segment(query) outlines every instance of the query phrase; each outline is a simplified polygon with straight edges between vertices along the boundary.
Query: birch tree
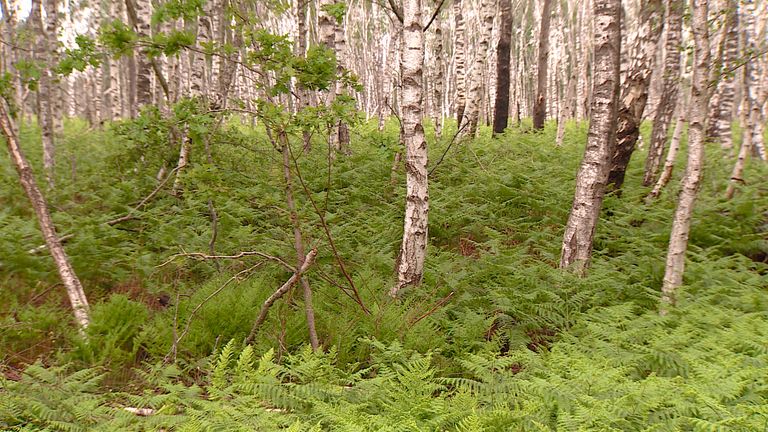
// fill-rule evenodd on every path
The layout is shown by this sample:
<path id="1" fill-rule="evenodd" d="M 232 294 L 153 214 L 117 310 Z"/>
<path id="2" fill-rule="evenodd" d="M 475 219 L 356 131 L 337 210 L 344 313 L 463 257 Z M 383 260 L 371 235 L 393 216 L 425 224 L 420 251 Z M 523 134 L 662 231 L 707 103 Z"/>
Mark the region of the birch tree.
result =
<path id="1" fill-rule="evenodd" d="M 454 101 L 454 105 L 456 112 L 456 116 L 458 127 L 462 126 L 464 119 L 466 100 L 466 46 L 464 17 L 462 7 L 462 0 L 454 0 L 454 6 L 453 6 L 455 25 L 454 40 L 454 55 L 455 69 L 454 73 L 456 93 Z"/>
<path id="2" fill-rule="evenodd" d="M 713 141 L 719 142 L 724 150 L 733 148 L 731 128 L 735 95 L 735 82 L 733 74 L 727 72 L 736 66 L 738 59 L 739 36 L 738 32 L 739 20 L 739 3 L 735 0 L 728 0 L 726 4 L 726 19 L 724 25 L 726 32 L 721 43 L 723 47 L 723 56 L 719 70 L 717 93 L 713 95 L 710 105 L 710 115 L 708 123 L 707 136 Z"/>
<path id="3" fill-rule="evenodd" d="M 403 137 L 406 150 L 405 164 L 406 172 L 406 199 L 403 238 L 397 264 L 397 284 L 388 292 L 394 298 L 403 287 L 420 284 L 423 275 L 428 237 L 428 216 L 429 208 L 427 158 L 427 148 L 422 121 L 424 46 L 424 39 L 422 19 L 422 0 L 403 0 L 403 33 L 404 45 L 402 55 L 402 68 L 403 86 L 402 109 Z"/>
<path id="4" fill-rule="evenodd" d="M 43 157 L 43 164 L 48 187 L 53 190 L 55 184 L 55 135 L 53 99 L 54 95 L 53 88 L 52 59 L 50 43 L 51 39 L 47 33 L 49 29 L 44 23 L 42 17 L 42 4 L 40 0 L 32 0 L 29 20 L 36 32 L 36 56 L 42 67 L 39 78 L 37 95 L 38 107 L 38 120 L 41 128 Z"/>
<path id="5" fill-rule="evenodd" d="M 756 77 L 756 62 L 747 62 L 742 66 L 743 80 L 743 114 L 746 120 L 743 124 L 742 141 L 737 159 L 734 165 L 726 192 L 726 198 L 731 199 L 735 194 L 737 184 L 744 183 L 743 175 L 747 160 L 752 153 L 757 140 L 762 139 L 755 133 L 756 126 L 760 121 L 762 106 L 765 101 L 760 90 L 760 83 Z M 744 49 L 745 53 L 755 52 L 755 29 L 754 2 L 751 0 L 746 2 L 746 11 L 743 22 L 745 27 L 744 38 Z"/>
<path id="6" fill-rule="evenodd" d="M 647 100 L 651 76 L 654 68 L 654 62 L 662 21 L 663 8 L 661 0 L 649 0 L 642 2 L 640 14 L 640 21 L 635 42 L 631 51 L 631 61 L 628 73 L 623 85 L 618 115 L 618 126 L 616 134 L 616 145 L 612 156 L 611 167 L 608 179 L 608 186 L 615 190 L 621 189 L 629 162 L 639 136 L 639 127 L 643 117 Z"/>
<path id="7" fill-rule="evenodd" d="M 10 158 L 17 172 L 21 184 L 33 208 L 47 248 L 51 254 L 62 282 L 65 288 L 78 325 L 82 334 L 89 323 L 89 305 L 82 286 L 73 268 L 57 234 L 45 199 L 35 179 L 32 168 L 21 149 L 16 129 L 5 101 L 0 98 L 0 131 L 5 139 Z"/>
<path id="8" fill-rule="evenodd" d="M 656 113 L 653 119 L 653 124 L 648 154 L 646 160 L 643 182 L 643 186 L 650 186 L 654 184 L 663 157 L 670 122 L 675 109 L 679 85 L 680 73 L 680 59 L 684 5 L 683 0 L 672 0 L 668 2 L 667 18 L 665 23 L 666 33 L 663 85 Z"/>
<path id="9" fill-rule="evenodd" d="M 462 132 L 463 136 L 474 137 L 478 127 L 483 99 L 483 94 L 484 72 L 486 71 L 488 52 L 493 24 L 494 0 L 482 0 L 480 8 L 481 26 L 478 44 L 473 63 L 469 72 L 468 87 L 469 85 L 466 107 L 467 127 Z"/>
<path id="10" fill-rule="evenodd" d="M 695 50 L 695 57 L 691 87 L 691 96 L 689 116 L 688 143 L 688 160 L 672 225 L 662 289 L 661 314 L 665 314 L 676 301 L 676 291 L 682 283 L 691 221 L 696 197 L 700 186 L 704 159 L 705 126 L 709 101 L 709 78 L 710 56 L 708 21 L 708 0 L 692 0 L 693 17 L 692 22 Z"/>
<path id="11" fill-rule="evenodd" d="M 537 130 L 543 129 L 546 116 L 548 77 L 549 49 L 549 42 L 550 26 L 553 0 L 543 0 L 541 22 L 539 36 L 538 63 L 537 76 L 537 90 L 534 107 L 533 118 L 533 127 Z"/>
<path id="12" fill-rule="evenodd" d="M 620 74 L 621 20 L 621 7 L 620 0 L 594 0 L 594 25 L 595 29 L 594 42 L 594 85 L 587 144 L 584 156 L 577 174 L 574 200 L 564 234 L 560 263 L 560 268 L 572 268 L 580 274 L 584 274 L 591 258 L 593 240 L 604 196 L 610 160 L 615 140 Z"/>
<path id="13" fill-rule="evenodd" d="M 135 84 L 135 88 L 132 92 L 135 96 L 135 105 L 131 107 L 132 116 L 136 114 L 139 108 L 152 103 L 151 81 L 152 67 L 150 60 L 140 49 L 135 54 L 136 61 Z M 126 7 L 131 25 L 139 36 L 143 38 L 149 38 L 151 31 L 150 25 L 151 15 L 151 4 L 149 0 L 125 0 Z"/>

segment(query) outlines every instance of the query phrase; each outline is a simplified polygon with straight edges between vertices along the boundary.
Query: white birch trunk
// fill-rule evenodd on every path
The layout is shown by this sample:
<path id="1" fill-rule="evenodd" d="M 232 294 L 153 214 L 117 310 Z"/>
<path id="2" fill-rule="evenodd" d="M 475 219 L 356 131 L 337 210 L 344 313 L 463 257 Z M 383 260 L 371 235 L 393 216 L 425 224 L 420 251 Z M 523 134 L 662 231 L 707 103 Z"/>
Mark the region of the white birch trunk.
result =
<path id="1" fill-rule="evenodd" d="M 10 157 L 19 176 L 20 182 L 26 194 L 32 205 L 46 244 L 53 258 L 62 282 L 65 287 L 78 325 L 82 335 L 89 322 L 89 305 L 82 286 L 73 268 L 57 234 L 45 200 L 35 180 L 32 169 L 21 150 L 16 130 L 11 119 L 5 102 L 0 99 L 0 130 L 5 139 Z"/>
<path id="2" fill-rule="evenodd" d="M 402 287 L 420 284 L 423 275 L 428 237 L 428 222 L 429 200 L 428 193 L 427 148 L 422 121 L 423 115 L 423 91 L 424 39 L 421 9 L 421 0 L 403 0 L 403 35 L 404 43 L 402 67 L 403 85 L 402 110 L 403 124 L 403 137 L 406 149 L 405 165 L 406 169 L 406 199 L 403 238 L 397 265 L 397 283 L 388 293 L 394 297 Z"/>
<path id="3" fill-rule="evenodd" d="M 660 314 L 665 314 L 676 301 L 676 291 L 682 283 L 685 266 L 685 259 L 692 216 L 696 197 L 700 187 L 704 158 L 705 130 L 709 100 L 709 91 L 708 87 L 710 60 L 710 52 L 708 32 L 708 0 L 692 0 L 693 14 L 692 25 L 695 47 L 695 62 L 693 68 L 688 136 L 688 160 L 673 221 L 666 262 L 665 274 L 663 281 Z"/>
<path id="4" fill-rule="evenodd" d="M 591 258 L 593 240 L 602 205 L 609 168 L 610 158 L 615 139 L 620 77 L 621 17 L 621 7 L 620 0 L 594 0 L 595 51 L 594 66 L 594 85 L 588 140 L 584 156 L 577 175 L 574 200 L 565 231 L 559 268 L 571 268 L 580 274 L 584 274 Z"/>

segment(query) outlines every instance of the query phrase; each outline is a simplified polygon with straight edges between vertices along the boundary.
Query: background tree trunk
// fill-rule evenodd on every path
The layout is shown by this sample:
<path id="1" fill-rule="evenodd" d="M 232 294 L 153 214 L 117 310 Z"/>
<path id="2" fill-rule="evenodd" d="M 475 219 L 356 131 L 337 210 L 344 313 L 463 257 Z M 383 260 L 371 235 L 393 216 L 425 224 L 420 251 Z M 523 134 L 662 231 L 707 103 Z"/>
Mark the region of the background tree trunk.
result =
<path id="1" fill-rule="evenodd" d="M 480 117 L 483 98 L 483 90 L 484 72 L 486 71 L 489 43 L 493 26 L 494 0 L 482 0 L 479 13 L 481 17 L 481 24 L 479 40 L 473 63 L 470 69 L 468 82 L 469 90 L 466 105 L 467 128 L 462 131 L 462 136 L 474 137 L 476 133 Z"/>
<path id="2" fill-rule="evenodd" d="M 40 0 L 32 0 L 29 20 L 37 34 L 36 51 L 36 57 L 43 65 L 39 78 L 37 95 L 38 109 L 38 119 L 41 130 L 43 155 L 43 164 L 48 188 L 53 189 L 55 185 L 55 131 L 53 99 L 54 95 L 53 75 L 51 70 L 53 57 L 51 53 L 51 38 L 47 33 L 49 29 L 44 25 L 42 17 L 42 4 Z"/>
<path id="3" fill-rule="evenodd" d="M 548 65 L 549 59 L 549 38 L 552 7 L 552 0 L 543 0 L 541 23 L 539 35 L 538 65 L 537 74 L 537 90 L 533 115 L 533 125 L 534 129 L 539 130 L 543 129 L 546 118 L 547 94 Z"/>
<path id="4" fill-rule="evenodd" d="M 608 179 L 608 188 L 618 191 L 623 185 L 625 174 L 639 135 L 639 130 L 648 97 L 648 91 L 653 70 L 657 45 L 661 29 L 663 10 L 662 0 L 649 0 L 642 3 L 637 37 L 631 52 L 631 64 L 626 78 L 624 82 L 618 116 L 618 125 L 616 135 L 616 145 L 612 156 L 611 167 Z"/>
<path id="5" fill-rule="evenodd" d="M 152 103 L 151 80 L 152 70 L 152 66 L 149 59 L 145 54 L 140 52 L 135 54 L 136 61 L 135 84 L 135 110 Z M 151 13 L 151 4 L 149 0 L 125 0 L 128 17 L 132 26 L 139 36 L 143 38 L 150 37 L 151 30 L 150 25 Z"/>
<path id="6" fill-rule="evenodd" d="M 668 307 L 673 306 L 676 300 L 675 296 L 677 288 L 682 284 L 690 226 L 696 197 L 700 186 L 704 157 L 705 126 L 709 99 L 709 91 L 708 86 L 710 62 L 710 52 L 708 32 L 708 0 L 692 0 L 693 13 L 692 24 L 695 47 L 695 60 L 692 81 L 688 136 L 688 161 L 672 225 L 662 290 L 661 314 L 665 314 Z"/>
<path id="7" fill-rule="evenodd" d="M 511 11 L 511 0 L 499 0 L 500 4 L 500 19 L 501 23 L 499 39 L 497 47 L 497 81 L 494 113 L 493 130 L 494 133 L 503 133 L 508 124 L 509 112 L 510 80 L 510 64 L 511 42 L 513 23 L 513 19 Z"/>
<path id="8" fill-rule="evenodd" d="M 729 149 L 733 148 L 731 127 L 735 94 L 735 83 L 733 74 L 726 72 L 736 66 L 738 59 L 738 52 L 739 36 L 738 32 L 739 18 L 739 5 L 737 0 L 728 0 L 726 4 L 726 19 L 724 24 L 727 31 L 722 42 L 723 46 L 723 59 L 720 70 L 718 72 L 719 76 L 715 77 L 719 83 L 717 97 L 713 97 L 709 108 L 710 117 L 708 123 L 707 136 L 712 140 L 720 143 L 723 149 Z"/>
<path id="9" fill-rule="evenodd" d="M 454 53 L 455 69 L 454 76 L 456 83 L 456 93 L 454 103 L 456 113 L 457 127 L 461 127 L 464 121 L 464 117 L 466 104 L 466 42 L 464 17 L 462 7 L 462 0 L 454 0 L 454 6 L 453 6 L 455 22 L 454 47 Z"/>
<path id="10" fill-rule="evenodd" d="M 580 274 L 585 273 L 590 261 L 594 235 L 602 204 L 615 138 L 620 76 L 621 18 L 621 0 L 594 0 L 594 15 L 595 31 L 594 48 L 595 82 L 587 146 L 577 175 L 574 200 L 565 230 L 560 261 L 560 268 L 572 268 Z"/>
<path id="11" fill-rule="evenodd" d="M 680 60 L 682 29 L 682 20 L 684 9 L 684 2 L 680 0 L 671 0 L 668 4 L 668 9 L 666 23 L 666 53 L 664 63 L 664 75 L 663 88 L 660 95 L 660 100 L 654 117 L 650 144 L 645 166 L 645 171 L 643 181 L 643 186 L 650 186 L 654 184 L 665 149 L 669 126 L 675 107 L 679 87 L 680 71 Z"/>

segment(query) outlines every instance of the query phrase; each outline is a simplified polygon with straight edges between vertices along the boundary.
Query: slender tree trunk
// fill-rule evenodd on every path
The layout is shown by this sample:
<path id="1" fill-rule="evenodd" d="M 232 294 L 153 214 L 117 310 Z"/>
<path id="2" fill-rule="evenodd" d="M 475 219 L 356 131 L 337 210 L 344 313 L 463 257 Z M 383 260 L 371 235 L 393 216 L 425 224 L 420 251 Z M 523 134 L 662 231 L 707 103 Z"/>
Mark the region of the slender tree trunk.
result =
<path id="1" fill-rule="evenodd" d="M 534 129 L 539 130 L 543 129 L 546 116 L 548 67 L 549 59 L 549 38 L 552 7 L 552 0 L 543 0 L 542 12 L 539 42 L 537 79 L 537 91 L 534 108 L 533 119 L 533 125 Z"/>
<path id="2" fill-rule="evenodd" d="M 421 8 L 422 4 L 421 0 L 403 0 L 403 33 L 404 43 L 402 68 L 403 84 L 402 116 L 406 156 L 405 160 L 406 172 L 406 200 L 403 238 L 397 265 L 397 284 L 391 289 L 389 294 L 394 297 L 405 286 L 418 285 L 422 280 L 428 237 L 428 215 L 429 207 L 427 161 L 427 148 L 422 121 L 424 46 L 424 39 Z"/>
<path id="3" fill-rule="evenodd" d="M 291 159 L 288 138 L 284 131 L 278 131 L 278 138 L 283 158 L 283 171 L 285 186 L 286 201 L 293 230 L 294 238 L 294 246 L 297 256 L 297 268 L 304 267 L 305 251 L 300 223 L 293 194 L 293 185 L 291 171 Z M 319 341 L 316 330 L 314 309 L 313 304 L 312 291 L 307 277 L 302 277 L 300 281 L 302 286 L 309 337 L 311 346 L 313 351 L 317 350 L 319 346 Z"/>
<path id="4" fill-rule="evenodd" d="M 654 117 L 650 144 L 645 166 L 645 171 L 643 181 L 643 186 L 651 186 L 655 182 L 663 156 L 667 138 L 669 123 L 674 112 L 679 87 L 680 71 L 680 61 L 682 30 L 682 19 L 685 6 L 683 0 L 671 0 L 668 4 L 668 10 L 666 24 L 666 53 L 664 63 L 664 81 L 659 103 Z"/>
<path id="5" fill-rule="evenodd" d="M 713 97 L 709 108 L 710 116 L 708 123 L 707 135 L 709 139 L 719 142 L 724 150 L 733 148 L 731 127 L 735 94 L 735 82 L 732 74 L 726 72 L 735 67 L 738 60 L 738 53 L 739 37 L 738 33 L 739 13 L 739 2 L 735 0 L 727 0 L 726 7 L 726 19 L 724 24 L 727 31 L 722 42 L 723 48 L 723 60 L 719 71 L 720 76 L 715 77 L 719 83 L 717 98 Z"/>
<path id="6" fill-rule="evenodd" d="M 443 118 L 443 103 L 444 85 L 443 50 L 443 42 L 442 21 L 438 15 L 433 25 L 435 28 L 435 45 L 434 60 L 433 99 L 434 103 L 433 112 L 433 116 L 435 127 L 435 133 L 437 138 L 441 137 Z"/>
<path id="7" fill-rule="evenodd" d="M 615 140 L 620 75 L 621 19 L 621 0 L 594 0 L 595 49 L 594 66 L 595 77 L 588 140 L 584 156 L 576 178 L 576 188 L 573 204 L 566 227 L 563 242 L 560 263 L 560 268 L 573 268 L 577 273 L 585 274 L 591 257 L 593 240 L 605 190 L 611 156 Z"/>
<path id="8" fill-rule="evenodd" d="M 58 35 L 59 23 L 58 0 L 44 0 L 43 7 L 46 13 L 44 22 L 45 28 L 44 34 L 47 39 L 47 64 L 49 69 L 47 73 L 49 81 L 49 93 L 50 107 L 52 118 L 54 134 L 61 135 L 63 131 L 63 107 L 62 90 L 56 77 L 52 69 L 59 61 L 59 42 Z"/>
<path id="9" fill-rule="evenodd" d="M 662 295 L 660 313 L 665 314 L 668 308 L 675 305 L 677 288 L 682 284 L 690 226 L 696 197 L 700 186 L 704 159 L 705 126 L 709 99 L 708 83 L 709 79 L 710 55 L 708 28 L 708 0 L 692 0 L 693 13 L 692 26 L 695 48 L 695 63 L 693 69 L 688 136 L 688 161 L 672 225 L 662 290 Z"/>
<path id="10" fill-rule="evenodd" d="M 477 131 L 483 98 L 483 76 L 486 69 L 489 45 L 493 24 L 494 0 L 481 0 L 480 14 L 482 18 L 479 41 L 473 64 L 470 69 L 468 82 L 469 86 L 469 91 L 466 103 L 466 114 L 468 126 L 462 131 L 462 136 L 474 137 Z"/>
<path id="11" fill-rule="evenodd" d="M 42 17 L 42 5 L 40 0 L 32 0 L 29 20 L 37 34 L 36 57 L 43 65 L 39 78 L 37 95 L 38 111 L 38 119 L 41 130 L 43 155 L 43 164 L 46 178 L 49 189 L 53 189 L 55 185 L 55 133 L 53 99 L 53 92 L 52 59 L 50 43 L 51 39 L 47 33 L 48 27 L 44 25 Z"/>
<path id="12" fill-rule="evenodd" d="M 493 133 L 503 133 L 508 124 L 509 112 L 510 80 L 510 68 L 511 42 L 513 22 L 513 17 L 511 11 L 511 4 L 512 0 L 500 0 L 500 15 L 501 25 L 498 45 L 497 46 L 497 80 L 493 129 Z"/>
<path id="13" fill-rule="evenodd" d="M 136 61 L 135 89 L 136 105 L 136 109 L 152 103 L 151 81 L 152 67 L 150 60 L 143 52 L 138 52 L 134 54 Z M 149 38 L 151 31 L 150 25 L 151 11 L 151 4 L 150 0 L 125 0 L 128 16 L 132 26 L 141 38 Z"/>
<path id="14" fill-rule="evenodd" d="M 15 71 L 15 64 L 19 54 L 15 48 L 17 41 L 16 35 L 17 33 L 17 27 L 16 6 L 14 1 L 0 0 L 0 13 L 2 13 L 2 33 L 3 37 L 9 44 L 0 46 L 0 54 L 3 58 L 0 62 L 0 67 L 5 72 L 9 72 L 14 76 L 15 86 L 14 98 L 16 103 L 22 103 L 22 85 L 20 76 Z M 23 106 L 19 107 L 23 110 Z"/>
<path id="15" fill-rule="evenodd" d="M 726 191 L 726 198 L 730 199 L 734 196 L 737 184 L 744 184 L 743 174 L 747 159 L 752 153 L 754 146 L 754 133 L 755 125 L 759 118 L 759 112 L 761 108 L 758 104 L 758 93 L 756 88 L 760 86 L 755 77 L 755 66 L 753 61 L 748 61 L 742 66 L 743 76 L 743 95 L 742 115 L 746 118 L 743 122 L 742 141 L 738 156 L 731 175 L 729 184 Z M 754 0 L 747 0 L 745 5 L 744 24 L 744 53 L 755 52 L 755 17 Z"/>
<path id="16" fill-rule="evenodd" d="M 680 146 L 681 137 L 685 122 L 685 114 L 686 109 L 682 94 L 678 102 L 677 119 L 671 142 L 661 174 L 649 196 L 648 194 L 648 199 L 655 199 L 659 197 L 663 189 L 669 182 L 672 176 L 675 163 Z"/>
<path id="17" fill-rule="evenodd" d="M 346 51 L 346 39 L 344 21 L 339 22 L 335 22 L 334 29 L 334 47 L 337 59 L 337 73 L 341 74 L 347 66 Z M 337 147 L 336 150 L 344 152 L 349 152 L 350 138 L 348 125 L 340 120 L 336 126 L 337 136 L 335 142 Z M 336 81 L 336 98 L 345 95 L 345 91 L 342 82 Z"/>
<path id="18" fill-rule="evenodd" d="M 629 162 L 639 136 L 639 130 L 648 97 L 648 91 L 653 70 L 657 44 L 661 31 L 663 8 L 661 0 L 649 0 L 642 3 L 639 26 L 636 41 L 631 53 L 632 57 L 629 71 L 623 86 L 618 116 L 618 125 L 616 135 L 617 142 L 612 157 L 611 168 L 608 179 L 608 188 L 617 191 L 621 189 Z"/>
<path id="19" fill-rule="evenodd" d="M 26 194 L 32 205 L 42 232 L 47 247 L 53 258 L 62 281 L 65 287 L 78 325 L 82 334 L 89 323 L 89 305 L 82 286 L 73 268 L 57 234 L 44 197 L 36 183 L 32 169 L 21 150 L 16 130 L 4 101 L 0 99 L 0 128 L 5 139 L 10 157 L 19 176 L 20 182 Z"/>
<path id="20" fill-rule="evenodd" d="M 465 25 L 462 7 L 462 0 L 454 0 L 455 34 L 454 49 L 456 92 L 454 104 L 456 111 L 457 124 L 460 128 L 464 121 L 466 102 L 466 46 Z"/>

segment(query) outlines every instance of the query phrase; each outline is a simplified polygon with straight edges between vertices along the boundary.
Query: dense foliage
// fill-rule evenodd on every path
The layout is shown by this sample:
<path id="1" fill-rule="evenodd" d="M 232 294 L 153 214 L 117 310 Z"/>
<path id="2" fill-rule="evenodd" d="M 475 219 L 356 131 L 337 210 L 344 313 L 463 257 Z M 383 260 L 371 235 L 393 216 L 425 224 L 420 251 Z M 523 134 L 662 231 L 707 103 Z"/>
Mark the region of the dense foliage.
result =
<path id="1" fill-rule="evenodd" d="M 768 187 L 763 181 L 743 185 L 733 201 L 722 200 L 729 169 L 718 149 L 712 146 L 690 242 L 685 284 L 676 309 L 666 317 L 658 316 L 658 301 L 676 183 L 656 203 L 643 202 L 648 190 L 640 186 L 642 155 L 636 155 L 623 196 L 606 198 L 589 276 L 583 279 L 556 269 L 561 238 L 586 133 L 584 124 L 569 124 L 564 148 L 553 148 L 554 128 L 535 135 L 516 128 L 499 137 L 452 145 L 430 176 L 430 246 L 424 283 L 395 302 L 385 294 L 394 281 L 393 266 L 402 230 L 402 166 L 392 175 L 392 158 L 398 147 L 398 125 L 391 121 L 382 133 L 366 123 L 353 130 L 351 154 L 330 158 L 320 140 L 305 154 L 299 138 L 292 145 L 297 196 L 305 237 L 319 249 L 318 261 L 309 272 L 323 354 L 308 350 L 302 300 L 298 294 L 276 303 L 253 345 L 242 346 L 263 301 L 291 275 L 284 268 L 255 257 L 201 261 L 175 255 L 187 251 L 227 255 L 254 250 L 294 262 L 290 220 L 286 215 L 281 157 L 260 127 L 245 126 L 236 118 L 221 123 L 207 114 L 181 109 L 168 118 L 151 109 L 135 120 L 112 124 L 103 132 L 71 120 L 61 141 L 56 190 L 48 193 L 57 227 L 93 305 L 92 321 L 86 340 L 77 334 L 50 258 L 38 246 L 43 242 L 6 156 L 0 156 L 0 301 L 3 305 L 0 338 L 4 376 L 0 382 L 0 428 L 16 430 L 454 430 L 458 431 L 577 430 L 763 430 L 768 424 L 768 213 Z M 173 126 L 183 121 L 206 137 L 194 141 L 192 166 L 182 174 L 183 195 L 171 196 L 169 184 L 141 208 L 134 207 L 158 186 L 157 171 L 174 166 L 178 149 L 168 145 Z M 324 222 L 370 315 L 354 302 L 322 226 Z M 39 132 L 33 124 L 21 128 L 26 151 L 39 166 Z M 450 144 L 450 126 L 441 141 L 428 134 L 432 161 L 438 161 Z M 754 165 L 745 178 L 766 179 L 766 167 Z M 154 414 L 142 418 L 123 408 L 152 408 Z M 104 223 L 127 214 L 132 219 L 112 226 Z M 188 329 L 174 353 L 173 339 Z"/>

